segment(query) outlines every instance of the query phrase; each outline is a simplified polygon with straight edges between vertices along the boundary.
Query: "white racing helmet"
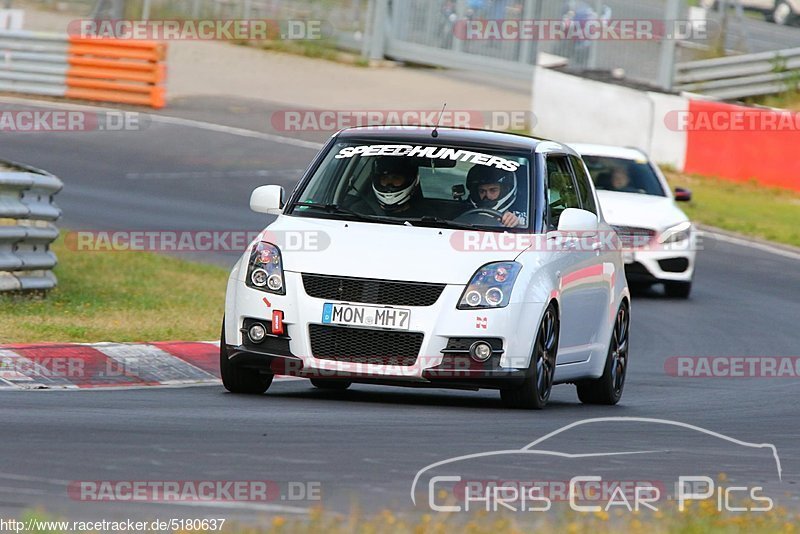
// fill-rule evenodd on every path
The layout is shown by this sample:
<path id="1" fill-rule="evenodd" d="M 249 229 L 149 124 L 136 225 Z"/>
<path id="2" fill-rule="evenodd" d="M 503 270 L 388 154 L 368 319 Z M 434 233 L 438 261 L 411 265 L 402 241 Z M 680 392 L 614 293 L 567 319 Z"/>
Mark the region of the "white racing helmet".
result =
<path id="1" fill-rule="evenodd" d="M 418 165 L 411 159 L 397 156 L 386 156 L 379 158 L 376 162 L 372 178 L 372 188 L 379 203 L 383 209 L 390 211 L 398 209 L 410 201 L 419 189 Z M 401 184 L 397 185 L 393 183 L 384 183 L 385 177 L 398 176 L 404 178 Z"/>

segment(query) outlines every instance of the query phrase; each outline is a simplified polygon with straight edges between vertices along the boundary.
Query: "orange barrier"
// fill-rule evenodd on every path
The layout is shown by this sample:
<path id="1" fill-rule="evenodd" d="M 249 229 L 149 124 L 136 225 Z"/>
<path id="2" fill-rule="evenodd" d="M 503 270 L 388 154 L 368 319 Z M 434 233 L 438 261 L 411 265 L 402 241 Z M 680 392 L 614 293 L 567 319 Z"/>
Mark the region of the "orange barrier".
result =
<path id="1" fill-rule="evenodd" d="M 70 36 L 68 50 L 68 67 L 66 75 L 66 97 L 80 99 L 149 106 L 155 108 L 165 107 L 166 44 L 149 41 L 134 41 Z"/>
<path id="2" fill-rule="evenodd" d="M 709 101 L 689 100 L 688 117 L 694 127 L 687 128 L 686 155 L 684 171 L 709 176 L 715 176 L 734 181 L 745 181 L 753 179 L 764 185 L 781 187 L 800 191 L 800 159 L 796 157 L 800 142 L 800 113 L 781 112 Z"/>

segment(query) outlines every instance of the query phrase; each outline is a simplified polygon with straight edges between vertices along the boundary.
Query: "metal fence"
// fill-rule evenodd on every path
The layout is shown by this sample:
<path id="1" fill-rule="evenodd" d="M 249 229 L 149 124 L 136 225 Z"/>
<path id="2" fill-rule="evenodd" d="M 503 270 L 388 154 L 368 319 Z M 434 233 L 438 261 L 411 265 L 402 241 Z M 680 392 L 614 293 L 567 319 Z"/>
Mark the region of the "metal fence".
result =
<path id="1" fill-rule="evenodd" d="M 323 32 L 330 42 L 373 59 L 387 58 L 428 65 L 471 70 L 493 75 L 530 79 L 535 63 L 562 67 L 578 76 L 596 71 L 614 73 L 614 77 L 667 90 L 682 89 L 684 82 L 673 86 L 676 63 L 684 64 L 715 55 L 785 49 L 795 46 L 800 30 L 776 25 L 748 16 L 740 7 L 730 11 L 708 10 L 689 6 L 698 3 L 688 0 L 95 0 L 94 15 L 122 11 L 127 18 L 178 19 L 233 19 L 248 18 L 320 20 L 327 31 Z M 455 29 L 466 21 L 487 20 L 566 21 L 576 23 L 593 18 L 617 21 L 647 20 L 669 24 L 675 21 L 708 20 L 708 35 L 683 39 L 599 40 L 467 39 L 460 37 Z M 735 0 L 729 0 L 728 5 L 737 6 Z M 49 4 L 55 0 L 38 0 Z M 762 87 L 781 87 L 773 84 Z"/>
<path id="2" fill-rule="evenodd" d="M 16 163 L 0 162 L 0 291 L 45 290 L 55 287 L 57 280 L 52 271 L 57 262 L 56 256 L 50 249 L 50 245 L 58 236 L 59 232 L 53 223 L 60 217 L 61 211 L 54 203 L 54 196 L 64 186 L 58 178 L 44 171 Z"/>
<path id="3" fill-rule="evenodd" d="M 465 20 L 536 20 L 578 24 L 586 19 L 623 20 L 646 19 L 657 21 L 686 18 L 687 5 L 678 1 L 672 6 L 662 0 L 401 0 L 393 2 L 389 17 L 386 51 L 388 55 L 398 55 L 403 59 L 415 58 L 420 63 L 463 66 L 464 55 L 472 56 L 465 63 L 485 70 L 523 77 L 530 75 L 535 55 L 551 63 L 565 65 L 566 69 L 579 74 L 591 70 L 614 70 L 635 81 L 657 83 L 661 72 L 670 70 L 671 64 L 662 65 L 662 47 L 670 43 L 658 40 L 621 41 L 603 40 L 509 40 L 469 40 L 456 37 L 455 26 Z"/>
<path id="4" fill-rule="evenodd" d="M 677 64 L 676 69 L 675 90 L 700 93 L 720 99 L 733 99 L 777 93 L 793 90 L 800 90 L 800 48 L 725 57 Z"/>
<path id="5" fill-rule="evenodd" d="M 671 69 L 661 63 L 672 59 L 661 59 L 662 41 L 591 41 L 475 40 L 459 38 L 455 29 L 462 21 L 507 19 L 514 20 L 546 19 L 555 21 L 593 16 L 617 19 L 647 19 L 656 20 L 683 18 L 687 9 L 685 0 L 675 0 L 681 9 L 676 14 L 668 11 L 669 0 L 125 0 L 97 0 L 94 15 L 108 14 L 123 9 L 126 18 L 181 19 L 238 19 L 242 18 L 320 20 L 327 31 L 323 33 L 339 46 L 375 59 L 385 57 L 422 64 L 475 70 L 523 78 L 530 77 L 538 53 L 544 54 L 550 64 L 562 64 L 577 74 L 587 70 L 623 70 L 626 77 L 639 82 L 657 82 L 660 72 Z"/>

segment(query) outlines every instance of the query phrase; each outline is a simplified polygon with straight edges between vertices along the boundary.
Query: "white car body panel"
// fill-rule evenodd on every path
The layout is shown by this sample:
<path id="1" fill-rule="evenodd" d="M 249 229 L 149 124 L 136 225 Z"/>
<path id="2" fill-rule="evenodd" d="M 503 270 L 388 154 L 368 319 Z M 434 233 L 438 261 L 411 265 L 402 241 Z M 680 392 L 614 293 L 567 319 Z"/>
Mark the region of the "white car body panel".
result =
<path id="1" fill-rule="evenodd" d="M 528 365 L 535 332 L 546 305 L 552 297 L 562 309 L 562 332 L 555 383 L 601 374 L 617 308 L 628 292 L 618 254 L 609 253 L 604 263 L 597 265 L 594 259 L 600 252 L 571 250 L 510 252 L 484 251 L 479 252 L 455 250 L 449 243 L 454 230 L 282 216 L 265 229 L 266 234 L 280 232 L 324 230 L 330 238 L 330 246 L 324 251 L 296 251 L 283 254 L 287 296 L 267 293 L 245 286 L 244 278 L 249 249 L 231 273 L 226 300 L 226 339 L 231 346 L 244 343 L 239 328 L 246 317 L 269 319 L 272 309 L 284 311 L 284 322 L 294 333 L 290 344 L 291 352 L 303 360 L 304 368 L 416 380 L 421 380 L 422 370 L 441 364 L 443 350 L 449 337 L 485 336 L 502 338 L 505 350 L 500 364 L 505 367 L 523 368 Z M 321 322 L 323 304 L 330 301 L 308 296 L 303 289 L 302 272 L 378 279 L 446 283 L 446 288 L 434 306 L 411 307 L 410 331 L 425 332 L 425 338 L 417 363 L 412 367 L 357 364 L 319 359 L 312 357 L 307 333 L 309 324 Z M 456 306 L 467 284 L 476 270 L 487 262 L 512 260 L 516 257 L 523 266 L 507 307 L 495 309 L 457 310 Z M 478 318 L 486 318 L 487 328 L 477 328 Z"/>
<path id="2" fill-rule="evenodd" d="M 450 244 L 457 231 L 443 228 L 415 227 L 400 225 L 367 223 L 350 221 L 279 216 L 266 230 L 278 234 L 293 232 L 325 236 L 326 245 L 323 249 L 299 250 L 284 254 L 284 270 L 288 271 L 405 281 L 426 281 L 438 283 L 465 284 L 479 266 L 492 261 L 512 261 L 520 251 L 459 251 Z"/>

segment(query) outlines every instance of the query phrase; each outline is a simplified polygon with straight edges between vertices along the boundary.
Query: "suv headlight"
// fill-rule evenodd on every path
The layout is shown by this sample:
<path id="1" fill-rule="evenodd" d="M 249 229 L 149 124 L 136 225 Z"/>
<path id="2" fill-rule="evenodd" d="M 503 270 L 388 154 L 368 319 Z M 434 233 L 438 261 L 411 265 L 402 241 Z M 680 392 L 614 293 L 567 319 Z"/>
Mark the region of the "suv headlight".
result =
<path id="1" fill-rule="evenodd" d="M 691 231 L 692 227 L 691 222 L 685 221 L 663 231 L 659 237 L 659 244 L 677 243 L 689 239 L 691 236 Z"/>
<path id="2" fill-rule="evenodd" d="M 261 241 L 252 248 L 247 272 L 246 285 L 251 288 L 267 292 L 283 295 L 285 294 L 284 278 L 281 254 L 278 247 L 268 242 Z"/>
<path id="3" fill-rule="evenodd" d="M 521 264 L 514 262 L 497 262 L 486 264 L 477 270 L 462 294 L 457 309 L 463 310 L 487 308 L 501 308 L 507 306 L 509 302 L 514 283 L 521 268 Z"/>

